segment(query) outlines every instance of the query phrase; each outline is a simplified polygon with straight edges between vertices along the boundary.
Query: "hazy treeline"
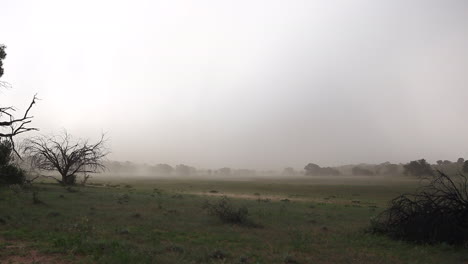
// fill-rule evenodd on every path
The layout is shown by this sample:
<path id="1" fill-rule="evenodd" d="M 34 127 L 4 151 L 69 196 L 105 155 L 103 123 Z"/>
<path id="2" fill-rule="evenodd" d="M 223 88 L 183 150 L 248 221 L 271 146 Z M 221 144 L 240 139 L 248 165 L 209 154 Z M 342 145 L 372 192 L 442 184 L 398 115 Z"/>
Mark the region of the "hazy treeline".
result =
<path id="1" fill-rule="evenodd" d="M 440 160 L 433 164 L 429 164 L 426 160 L 422 159 L 398 164 L 387 162 L 376 164 L 354 164 L 331 167 L 321 167 L 320 165 L 312 163 L 307 164 L 303 169 L 296 169 L 291 167 L 287 167 L 282 170 L 274 170 L 264 171 L 248 169 L 237 169 L 225 167 L 214 169 L 209 169 L 197 168 L 186 164 L 171 165 L 162 163 L 154 165 L 133 163 L 128 161 L 124 162 L 114 161 L 109 161 L 105 163 L 106 169 L 105 174 L 111 175 L 130 176 L 132 175 L 141 176 L 235 176 L 331 176 L 419 176 L 432 175 L 434 171 L 439 170 L 449 174 L 454 174 L 460 172 L 468 172 L 468 162 L 461 158 L 456 161 Z"/>
<path id="2" fill-rule="evenodd" d="M 203 169 L 183 164 L 179 164 L 174 166 L 167 164 L 159 164 L 153 165 L 133 163 L 128 161 L 124 162 L 110 161 L 105 163 L 106 169 L 105 174 L 126 176 L 133 175 L 146 176 L 144 175 L 153 176 L 209 176 L 213 175 L 224 176 L 254 176 L 258 173 L 256 170 L 244 169 L 233 169 L 226 167 L 215 169 Z M 269 174 L 273 172 L 265 172 Z"/>
<path id="3" fill-rule="evenodd" d="M 464 158 L 458 158 L 457 161 L 439 160 L 434 164 L 430 164 L 424 159 L 411 161 L 405 164 L 401 163 L 397 164 L 386 162 L 379 164 L 369 164 L 347 165 L 335 167 L 320 167 L 318 164 L 310 163 L 304 167 L 304 174 L 311 176 L 321 176 L 328 175 L 333 176 L 342 175 L 365 176 L 414 176 L 421 177 L 434 175 L 435 171 L 441 171 L 450 175 L 460 173 L 468 173 L 468 161 L 465 161 Z"/>

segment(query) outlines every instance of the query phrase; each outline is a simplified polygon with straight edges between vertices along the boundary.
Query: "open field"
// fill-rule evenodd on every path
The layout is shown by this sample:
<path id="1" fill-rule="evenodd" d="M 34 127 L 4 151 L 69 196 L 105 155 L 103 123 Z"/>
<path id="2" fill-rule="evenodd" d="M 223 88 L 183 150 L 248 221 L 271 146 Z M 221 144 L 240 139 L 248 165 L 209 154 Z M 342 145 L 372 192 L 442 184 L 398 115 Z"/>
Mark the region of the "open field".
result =
<path id="1" fill-rule="evenodd" d="M 400 193 L 414 190 L 418 185 L 418 181 L 361 178 L 334 180 L 323 178 L 299 178 L 295 179 L 277 178 L 247 178 L 239 180 L 193 179 L 110 179 L 96 177 L 91 186 L 74 188 L 70 191 L 53 183 L 38 183 L 28 189 L 0 188 L 0 263 L 13 263 L 468 263 L 468 252 L 465 248 L 446 245 L 419 245 L 393 240 L 364 232 L 371 218 L 384 209 L 388 201 Z M 224 223 L 202 208 L 207 200 L 212 203 L 221 200 L 221 196 L 228 196 L 234 205 L 247 207 L 254 227 Z M 33 192 L 37 192 L 38 204 L 33 203 Z"/>

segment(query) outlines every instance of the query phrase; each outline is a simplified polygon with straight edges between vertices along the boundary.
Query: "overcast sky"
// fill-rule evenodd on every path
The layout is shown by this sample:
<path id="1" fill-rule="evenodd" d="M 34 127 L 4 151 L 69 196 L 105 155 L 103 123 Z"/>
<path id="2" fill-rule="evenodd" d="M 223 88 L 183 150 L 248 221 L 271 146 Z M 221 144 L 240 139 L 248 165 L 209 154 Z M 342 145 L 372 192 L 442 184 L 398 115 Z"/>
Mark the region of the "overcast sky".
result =
<path id="1" fill-rule="evenodd" d="M 273 169 L 289 166 L 301 168 L 310 161 L 324 166 L 357 163 L 403 162 L 424 157 L 430 161 L 468 156 L 468 1 L 389 1 L 368 0 L 278 1 L 271 0 L 257 1 L 175 1 L 68 1 L 0 0 L 0 42 L 8 46 L 3 79 L 13 87 L 0 93 L 1 101 L 13 104 L 22 111 L 36 92 L 41 99 L 34 109 L 34 124 L 44 133 L 57 132 L 65 128 L 75 136 L 97 138 L 101 132 L 107 132 L 112 153 L 110 159 L 153 163 L 186 164 L 207 168 L 223 167 Z"/>

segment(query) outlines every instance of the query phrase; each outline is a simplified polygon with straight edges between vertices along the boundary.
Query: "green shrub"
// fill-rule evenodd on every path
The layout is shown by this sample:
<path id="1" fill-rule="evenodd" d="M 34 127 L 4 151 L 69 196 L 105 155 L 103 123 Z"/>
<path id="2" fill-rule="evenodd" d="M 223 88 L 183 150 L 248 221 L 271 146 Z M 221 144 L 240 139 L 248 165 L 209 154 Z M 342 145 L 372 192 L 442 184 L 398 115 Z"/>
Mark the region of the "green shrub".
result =
<path id="1" fill-rule="evenodd" d="M 206 202 L 203 209 L 206 209 L 210 215 L 217 216 L 222 222 L 227 223 L 244 225 L 251 226 L 255 226 L 249 218 L 249 213 L 247 207 L 235 207 L 232 203 L 230 199 L 225 196 L 215 203 Z"/>
<path id="2" fill-rule="evenodd" d="M 20 184 L 20 185 L 24 183 L 26 179 L 24 171 L 14 165 L 8 165 L 0 166 L 0 184 L 8 184 L 6 185 Z"/>
<path id="3" fill-rule="evenodd" d="M 24 170 L 23 170 L 16 165 L 12 163 L 13 161 L 13 147 L 10 141 L 4 140 L 0 142 L 0 184 L 10 185 L 15 184 L 23 184 L 26 179 Z"/>

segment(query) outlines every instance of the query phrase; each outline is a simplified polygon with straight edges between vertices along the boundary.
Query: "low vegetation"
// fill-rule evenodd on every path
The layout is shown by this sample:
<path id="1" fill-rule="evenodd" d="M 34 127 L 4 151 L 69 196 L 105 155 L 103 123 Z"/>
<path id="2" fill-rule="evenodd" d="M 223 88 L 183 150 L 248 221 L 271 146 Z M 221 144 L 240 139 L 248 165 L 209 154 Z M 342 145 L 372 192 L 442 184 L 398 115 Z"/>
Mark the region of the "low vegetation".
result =
<path id="1" fill-rule="evenodd" d="M 254 226 L 253 222 L 249 218 L 249 212 L 246 206 L 236 207 L 228 197 L 224 196 L 219 200 L 214 203 L 211 203 L 207 200 L 203 207 L 208 213 L 219 218 L 222 222 L 226 223 L 243 225 L 248 226 Z"/>
<path id="2" fill-rule="evenodd" d="M 15 256 L 39 256 L 43 259 L 61 259 L 66 263 L 261 263 L 267 264 L 300 263 L 428 263 L 462 263 L 468 260 L 468 251 L 462 246 L 416 244 L 394 240 L 388 236 L 363 232 L 368 225 L 370 218 L 377 216 L 391 199 L 400 193 L 410 193 L 416 190 L 419 181 L 403 181 L 355 180 L 351 183 L 338 185 L 326 179 L 287 179 L 248 181 L 161 179 L 125 181 L 121 179 L 100 179 L 95 178 L 90 186 L 74 186 L 78 192 L 72 192 L 52 181 L 38 182 L 27 188 L 0 187 L 0 263 L 7 263 Z M 243 224 L 250 222 L 261 224 L 262 228 L 252 228 Z M 216 213 L 212 214 L 202 208 L 207 202 Z M 215 190 L 228 198 L 213 195 L 210 190 Z M 242 207 L 248 208 L 248 214 L 244 214 Z M 258 199 L 270 199 L 260 203 Z"/>

